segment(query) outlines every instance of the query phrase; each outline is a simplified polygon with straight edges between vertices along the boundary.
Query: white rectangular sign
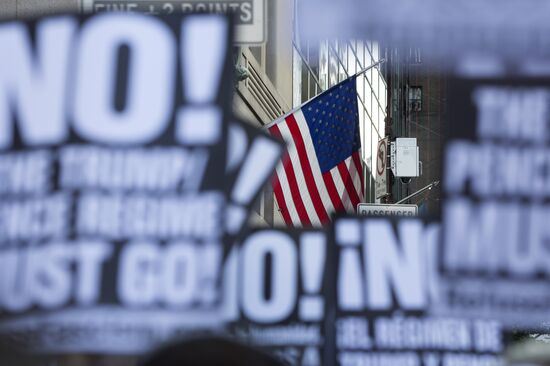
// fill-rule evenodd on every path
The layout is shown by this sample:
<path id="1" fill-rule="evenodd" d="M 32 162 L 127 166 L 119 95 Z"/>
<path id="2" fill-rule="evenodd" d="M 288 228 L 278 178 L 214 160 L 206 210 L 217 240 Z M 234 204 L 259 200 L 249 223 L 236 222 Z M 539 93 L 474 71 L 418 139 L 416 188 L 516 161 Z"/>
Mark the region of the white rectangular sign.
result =
<path id="1" fill-rule="evenodd" d="M 380 198 L 388 195 L 387 170 L 387 162 L 389 139 L 386 137 L 378 142 L 376 162 L 375 189 L 376 199 Z"/>
<path id="2" fill-rule="evenodd" d="M 357 207 L 357 213 L 360 215 L 385 216 L 400 216 L 409 217 L 416 216 L 418 212 L 418 208 L 416 205 L 398 204 L 372 204 L 360 203 Z"/>
<path id="3" fill-rule="evenodd" d="M 239 44 L 254 45 L 259 45 L 265 43 L 267 37 L 266 26 L 266 11 L 265 0 L 175 0 L 171 1 L 157 0 L 81 0 L 81 10 L 85 13 L 93 13 L 115 11 L 122 11 L 139 12 L 154 15 L 184 14 L 195 12 L 220 13 L 230 13 L 235 15 L 234 19 L 235 23 L 235 43 Z"/>

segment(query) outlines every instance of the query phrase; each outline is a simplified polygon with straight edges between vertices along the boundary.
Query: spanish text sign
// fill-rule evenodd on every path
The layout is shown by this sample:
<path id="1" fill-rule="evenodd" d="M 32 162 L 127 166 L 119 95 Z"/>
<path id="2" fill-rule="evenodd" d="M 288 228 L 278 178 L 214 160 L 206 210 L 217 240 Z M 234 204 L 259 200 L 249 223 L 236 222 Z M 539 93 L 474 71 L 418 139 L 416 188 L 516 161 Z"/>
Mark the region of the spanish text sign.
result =
<path id="1" fill-rule="evenodd" d="M 327 299 L 335 299 L 334 309 L 327 318 L 327 333 L 334 332 L 335 347 L 332 364 L 345 366 L 360 365 L 412 365 L 439 366 L 475 364 L 498 366 L 503 364 L 498 355 L 503 349 L 500 325 L 496 321 L 474 320 L 455 317 L 427 317 L 427 312 L 437 295 L 436 260 L 439 235 L 437 225 L 426 225 L 420 219 L 404 219 L 341 217 L 334 221 L 333 239 L 336 252 L 333 259 L 336 263 L 334 284 Z"/>
<path id="2" fill-rule="evenodd" d="M 144 352 L 155 343 L 188 328 L 219 326 L 212 314 L 219 304 L 220 291 L 217 278 L 223 250 L 224 174 L 227 111 L 230 101 L 229 55 L 230 24 L 225 17 L 213 15 L 166 19 L 134 14 L 112 13 L 83 19 L 67 16 L 42 19 L 33 23 L 14 22 L 0 25 L 0 88 L 0 334 L 31 349 L 48 352 L 81 351 L 123 353 Z"/>
<path id="3" fill-rule="evenodd" d="M 474 80 L 455 79 L 450 81 L 448 138 L 444 150 L 444 164 L 443 247 L 440 266 L 446 285 L 439 311 L 448 314 L 458 314 L 472 317 L 498 319 L 508 326 L 539 327 L 550 318 L 550 274 L 548 241 L 550 237 L 550 132 L 550 79 L 532 79 Z"/>

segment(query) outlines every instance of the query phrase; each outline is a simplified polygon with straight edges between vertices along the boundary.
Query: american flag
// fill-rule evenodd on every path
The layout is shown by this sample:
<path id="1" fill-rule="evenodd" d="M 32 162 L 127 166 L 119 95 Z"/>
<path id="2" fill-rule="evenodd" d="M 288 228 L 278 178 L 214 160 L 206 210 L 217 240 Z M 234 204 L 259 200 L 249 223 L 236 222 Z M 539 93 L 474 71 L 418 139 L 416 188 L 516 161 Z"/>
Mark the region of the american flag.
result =
<path id="1" fill-rule="evenodd" d="M 275 122 L 268 130 L 271 135 L 284 139 L 287 144 L 287 152 L 278 166 L 273 179 L 273 188 L 277 204 L 286 224 L 290 226 L 320 226 L 330 221 L 330 215 L 335 212 L 355 212 L 356 205 L 362 201 L 364 195 L 362 162 L 360 156 L 360 143 L 356 83 L 355 77 L 351 77 L 321 94 L 294 112 Z"/>

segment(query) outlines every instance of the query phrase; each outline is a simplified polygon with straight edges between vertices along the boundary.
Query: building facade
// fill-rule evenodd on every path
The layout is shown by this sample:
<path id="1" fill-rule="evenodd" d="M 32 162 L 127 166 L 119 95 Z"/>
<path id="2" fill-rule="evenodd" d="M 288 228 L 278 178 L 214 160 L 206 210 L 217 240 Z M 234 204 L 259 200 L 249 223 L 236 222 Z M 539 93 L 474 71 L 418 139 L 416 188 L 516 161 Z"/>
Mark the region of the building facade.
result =
<path id="1" fill-rule="evenodd" d="M 424 58 L 423 50 L 416 48 L 392 49 L 386 50 L 387 59 L 385 76 L 388 87 L 388 100 L 390 100 L 387 131 L 391 138 L 402 137 L 415 137 L 420 150 L 420 160 L 422 164 L 422 175 L 406 183 L 391 177 L 391 195 L 385 200 L 389 203 L 397 202 L 427 186 L 441 179 L 441 167 L 442 145 L 446 116 L 446 74 L 442 71 L 444 67 Z M 418 204 L 420 215 L 435 216 L 439 215 L 440 197 L 439 185 L 434 188 L 404 203 Z"/>
<path id="2" fill-rule="evenodd" d="M 265 44 L 254 46 L 242 46 L 236 47 L 237 56 L 236 65 L 246 70 L 248 77 L 237 83 L 234 101 L 234 111 L 237 116 L 260 128 L 281 116 L 293 107 L 293 80 L 292 71 L 294 62 L 293 45 L 293 24 L 294 0 L 276 1 L 266 0 L 267 35 Z M 273 225 L 282 224 L 282 218 L 275 203 L 272 189 L 269 184 L 264 190 L 261 199 L 257 204 L 251 218 L 251 223 L 255 225 Z"/>

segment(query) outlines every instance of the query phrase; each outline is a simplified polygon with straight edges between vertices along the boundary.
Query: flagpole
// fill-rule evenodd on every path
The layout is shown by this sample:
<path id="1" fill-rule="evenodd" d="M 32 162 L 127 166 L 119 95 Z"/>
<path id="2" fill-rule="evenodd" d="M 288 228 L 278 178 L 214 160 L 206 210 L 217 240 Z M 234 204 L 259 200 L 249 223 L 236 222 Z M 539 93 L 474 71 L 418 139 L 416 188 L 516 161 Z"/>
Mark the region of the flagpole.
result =
<path id="1" fill-rule="evenodd" d="M 366 68 L 361 70 L 354 75 L 352 76 L 357 76 L 361 75 L 365 73 L 371 69 L 378 66 L 386 61 L 385 59 L 380 59 L 380 60 Z"/>
<path id="2" fill-rule="evenodd" d="M 313 97 L 287 112 L 282 116 L 267 124 L 261 127 L 263 129 L 267 129 L 278 123 L 289 115 L 294 113 L 300 109 L 305 105 L 310 102 L 321 94 L 325 92 L 326 90 L 317 95 Z M 385 59 L 381 59 L 375 63 L 361 70 L 353 75 L 349 76 L 349 77 L 342 81 L 343 82 L 347 80 L 352 77 L 356 77 L 364 74 L 371 69 L 378 66 L 386 61 Z"/>
<path id="3" fill-rule="evenodd" d="M 434 181 L 425 187 L 406 197 L 402 199 L 395 203 L 396 204 L 401 204 L 414 197 L 426 191 L 430 191 L 430 190 L 438 185 L 439 185 L 440 181 Z"/>

